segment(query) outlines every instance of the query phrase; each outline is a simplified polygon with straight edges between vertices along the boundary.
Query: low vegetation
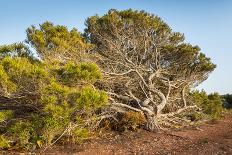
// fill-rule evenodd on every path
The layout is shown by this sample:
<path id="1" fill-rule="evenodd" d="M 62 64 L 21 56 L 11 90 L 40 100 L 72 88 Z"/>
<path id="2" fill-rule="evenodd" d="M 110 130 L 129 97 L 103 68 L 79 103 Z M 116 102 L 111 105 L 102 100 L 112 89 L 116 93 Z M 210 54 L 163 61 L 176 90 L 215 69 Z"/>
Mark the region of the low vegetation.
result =
<path id="1" fill-rule="evenodd" d="M 222 95 L 223 100 L 224 104 L 223 104 L 225 108 L 230 109 L 232 109 L 232 94 L 225 94 L 227 95 Z"/>
<path id="2" fill-rule="evenodd" d="M 1 95 L 5 95 L 1 99 L 1 111 L 0 115 L 1 123 L 1 132 L 5 134 L 2 135 L 3 147 L 26 148 L 28 149 L 36 145 L 40 147 L 43 145 L 48 145 L 58 138 L 65 130 L 70 138 L 75 137 L 79 140 L 84 136 L 81 131 L 89 132 L 88 123 L 93 123 L 98 117 L 102 108 L 107 105 L 107 96 L 105 92 L 94 88 L 93 82 L 101 78 L 100 70 L 98 68 L 95 64 L 87 63 L 83 63 L 77 64 L 73 63 L 51 65 L 47 65 L 40 62 L 31 62 L 26 58 L 16 58 L 7 57 L 1 60 Z M 5 144 L 6 138 L 9 142 L 9 144 Z"/>
<path id="3" fill-rule="evenodd" d="M 215 93 L 207 95 L 206 92 L 202 91 L 195 91 L 191 93 L 192 100 L 196 105 L 202 109 L 201 113 L 198 113 L 200 112 L 194 114 L 195 119 L 200 119 L 206 117 L 212 118 L 213 119 L 217 119 L 221 117 L 223 112 L 223 100 L 221 96 L 217 93 Z"/>

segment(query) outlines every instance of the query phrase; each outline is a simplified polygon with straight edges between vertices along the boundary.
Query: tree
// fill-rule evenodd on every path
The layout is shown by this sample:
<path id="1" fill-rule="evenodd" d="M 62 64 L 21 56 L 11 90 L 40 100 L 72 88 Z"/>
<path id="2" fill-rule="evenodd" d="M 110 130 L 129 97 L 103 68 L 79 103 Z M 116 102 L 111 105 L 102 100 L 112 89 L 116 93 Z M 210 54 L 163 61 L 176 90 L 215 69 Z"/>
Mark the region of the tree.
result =
<path id="1" fill-rule="evenodd" d="M 216 119 L 221 117 L 223 108 L 223 102 L 222 98 L 218 93 L 214 93 L 207 95 L 208 94 L 204 91 L 194 91 L 190 93 L 190 100 L 193 102 L 202 109 L 202 113 L 207 115 L 212 118 Z"/>
<path id="2" fill-rule="evenodd" d="M 222 95 L 222 97 L 224 100 L 224 107 L 228 108 L 232 108 L 232 95 L 230 94 L 224 94 L 226 95 Z"/>
<path id="3" fill-rule="evenodd" d="M 86 22 L 86 27 L 84 35 L 89 42 L 95 45 L 92 51 L 96 56 L 97 64 L 101 67 L 106 82 L 100 85 L 108 92 L 112 107 L 117 112 L 124 112 L 128 109 L 142 113 L 146 116 L 147 120 L 146 128 L 151 131 L 158 130 L 159 126 L 156 120 L 162 117 L 167 119 L 169 114 L 178 113 L 190 108 L 196 108 L 188 103 L 185 98 L 186 91 L 206 80 L 210 72 L 212 72 L 216 66 L 204 54 L 200 52 L 200 48 L 184 42 L 184 35 L 178 32 L 173 32 L 169 26 L 157 16 L 155 16 L 144 11 L 136 11 L 132 10 L 118 11 L 113 9 L 103 16 L 93 16 L 88 18 Z"/>
<path id="4" fill-rule="evenodd" d="M 25 58 L 33 59 L 33 54 L 31 50 L 30 50 L 28 46 L 27 47 L 24 43 L 20 42 L 22 43 L 16 43 L 8 45 L 1 45 L 0 48 L 0 59 L 4 58 L 8 56 L 15 57 L 27 57 Z"/>
<path id="5" fill-rule="evenodd" d="M 59 25 L 55 25 L 52 23 L 47 21 L 39 25 L 39 28 L 33 25 L 26 30 L 27 36 L 26 42 L 35 49 L 35 50 L 41 59 L 46 60 L 53 60 L 55 59 L 59 61 L 70 61 L 68 60 L 77 61 L 83 61 L 80 59 L 84 59 L 85 52 L 89 50 L 90 44 L 86 43 L 85 39 L 81 36 L 80 32 L 78 32 L 76 28 L 73 28 L 73 29 L 69 31 L 66 26 Z"/>

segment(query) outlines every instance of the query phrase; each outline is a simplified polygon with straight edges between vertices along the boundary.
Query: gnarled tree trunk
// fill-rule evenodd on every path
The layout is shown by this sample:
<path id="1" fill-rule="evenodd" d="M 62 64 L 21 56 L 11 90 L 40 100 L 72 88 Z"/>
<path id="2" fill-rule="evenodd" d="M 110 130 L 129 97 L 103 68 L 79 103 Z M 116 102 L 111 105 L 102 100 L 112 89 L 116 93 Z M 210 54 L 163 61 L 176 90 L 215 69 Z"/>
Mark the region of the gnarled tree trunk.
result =
<path id="1" fill-rule="evenodd" d="M 147 122 L 145 126 L 145 129 L 152 132 L 158 132 L 160 128 L 156 119 L 155 116 L 151 115 L 147 115 L 146 118 L 147 116 Z"/>

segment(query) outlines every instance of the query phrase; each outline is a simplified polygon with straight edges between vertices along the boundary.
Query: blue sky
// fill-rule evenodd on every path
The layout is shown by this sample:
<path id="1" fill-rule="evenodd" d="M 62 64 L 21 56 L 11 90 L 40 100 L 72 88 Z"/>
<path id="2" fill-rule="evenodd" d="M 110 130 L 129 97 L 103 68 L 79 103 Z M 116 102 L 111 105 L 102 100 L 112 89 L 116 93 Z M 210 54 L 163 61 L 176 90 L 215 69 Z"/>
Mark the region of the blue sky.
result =
<path id="1" fill-rule="evenodd" d="M 205 89 L 208 93 L 216 91 L 223 94 L 226 93 L 232 93 L 232 10 L 232 0 L 150 0 L 91 0 L 13 0 L 0 0 L 0 44 L 5 44 L 22 41 L 26 38 L 25 29 L 31 25 L 37 25 L 47 20 L 57 24 L 65 25 L 69 28 L 76 27 L 79 31 L 83 31 L 85 19 L 89 16 L 97 14 L 102 15 L 112 8 L 121 10 L 130 8 L 134 9 L 143 10 L 158 15 L 166 22 L 167 22 L 174 31 L 179 31 L 185 34 L 186 41 L 194 45 L 199 45 L 204 53 L 208 56 L 211 57 L 213 62 L 217 64 L 217 68 L 206 81 L 197 88 L 201 89 Z"/>

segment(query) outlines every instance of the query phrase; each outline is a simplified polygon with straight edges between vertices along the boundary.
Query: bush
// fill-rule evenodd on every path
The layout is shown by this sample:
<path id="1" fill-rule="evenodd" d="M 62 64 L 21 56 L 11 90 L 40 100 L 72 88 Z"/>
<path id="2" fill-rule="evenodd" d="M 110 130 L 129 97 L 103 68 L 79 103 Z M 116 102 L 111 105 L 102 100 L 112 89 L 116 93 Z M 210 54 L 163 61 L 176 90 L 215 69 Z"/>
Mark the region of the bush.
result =
<path id="1" fill-rule="evenodd" d="M 191 121 L 198 121 L 203 119 L 204 117 L 205 119 L 205 114 L 201 112 L 196 112 L 194 113 L 189 115 L 188 117 L 189 117 Z"/>
<path id="2" fill-rule="evenodd" d="M 61 134 L 65 132 L 64 137 L 72 137 L 73 141 L 79 142 L 89 136 L 90 125 L 89 120 L 92 124 L 101 110 L 107 103 L 107 97 L 106 93 L 92 87 L 95 81 L 100 79 L 101 75 L 100 71 L 96 65 L 91 63 L 82 63 L 78 64 L 71 62 L 64 64 L 60 63 L 53 65 L 40 62 L 33 62 L 26 58 L 16 57 L 14 58 L 6 57 L 0 61 L 0 95 L 12 102 L 6 103 L 0 103 L 0 106 L 4 106 L 6 110 L 0 110 L 0 122 L 5 126 L 0 130 L 0 134 L 4 134 L 4 137 L 1 137 L 0 148 L 25 149 L 30 149 L 35 146 L 40 147 L 49 145 L 57 139 Z M 8 119 L 10 123 L 5 123 Z M 9 140 L 13 143 L 8 143 Z"/>
<path id="3" fill-rule="evenodd" d="M 8 140 L 4 137 L 5 136 L 0 135 L 0 149 L 6 149 L 10 147 Z"/>
<path id="4" fill-rule="evenodd" d="M 13 116 L 13 112 L 10 110 L 4 110 L 0 111 L 0 123 L 4 122 L 5 121 Z"/>
<path id="5" fill-rule="evenodd" d="M 29 145 L 30 133 L 33 132 L 33 127 L 32 129 L 31 124 L 30 122 L 25 120 L 26 121 L 21 121 L 17 122 L 10 126 L 9 131 L 11 135 L 12 140 L 14 140 L 17 144 L 19 146 L 26 146 L 28 143 Z"/>
<path id="6" fill-rule="evenodd" d="M 227 95 L 222 95 L 222 97 L 224 100 L 223 106 L 228 109 L 232 109 L 232 95 L 230 94 L 225 94 Z"/>
<path id="7" fill-rule="evenodd" d="M 146 120 L 144 115 L 142 113 L 131 111 L 127 111 L 126 113 L 120 114 L 119 115 L 117 118 L 118 118 L 118 122 L 111 122 L 111 124 L 110 125 L 113 130 L 119 131 L 123 132 L 122 131 L 130 130 L 134 131 L 138 129 L 140 127 L 145 124 Z"/>
<path id="8" fill-rule="evenodd" d="M 65 26 L 55 25 L 49 22 L 45 22 L 37 28 L 34 25 L 27 29 L 27 37 L 26 42 L 36 50 L 34 52 L 23 43 L 0 46 L 0 127 L 0 135 L 5 135 L 1 137 L 1 148 L 11 147 L 11 149 L 29 149 L 35 146 L 40 147 L 46 146 L 51 144 L 62 134 L 62 141 L 67 137 L 77 141 L 84 139 L 89 135 L 92 126 L 95 122 L 102 109 L 108 102 L 106 93 L 94 87 L 94 83 L 102 78 L 101 72 L 97 65 L 88 61 L 89 59 L 87 50 L 93 45 L 86 42 L 82 35 L 74 28 L 70 32 Z"/>
<path id="9" fill-rule="evenodd" d="M 193 102 L 201 108 L 202 108 L 204 114 L 205 114 L 214 119 L 220 118 L 222 116 L 223 106 L 222 106 L 223 104 L 221 96 L 217 93 L 215 93 L 208 95 L 203 91 L 201 92 L 197 91 L 196 91 L 191 93 L 191 96 L 193 100 Z M 199 119 L 199 117 L 203 117 L 198 114 L 196 114 L 196 119 Z M 199 115 L 200 116 L 198 117 L 197 115 Z"/>

